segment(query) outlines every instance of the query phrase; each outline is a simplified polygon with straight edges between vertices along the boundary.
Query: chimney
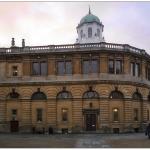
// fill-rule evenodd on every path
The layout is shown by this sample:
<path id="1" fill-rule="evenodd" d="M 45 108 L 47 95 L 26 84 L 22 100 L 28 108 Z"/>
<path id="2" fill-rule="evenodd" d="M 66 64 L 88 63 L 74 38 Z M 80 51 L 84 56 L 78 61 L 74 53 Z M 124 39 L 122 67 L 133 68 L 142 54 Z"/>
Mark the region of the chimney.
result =
<path id="1" fill-rule="evenodd" d="M 25 47 L 25 39 L 22 39 L 22 47 Z"/>
<path id="2" fill-rule="evenodd" d="M 15 40 L 16 39 L 12 38 L 11 45 L 11 47 L 14 47 L 15 45 Z"/>

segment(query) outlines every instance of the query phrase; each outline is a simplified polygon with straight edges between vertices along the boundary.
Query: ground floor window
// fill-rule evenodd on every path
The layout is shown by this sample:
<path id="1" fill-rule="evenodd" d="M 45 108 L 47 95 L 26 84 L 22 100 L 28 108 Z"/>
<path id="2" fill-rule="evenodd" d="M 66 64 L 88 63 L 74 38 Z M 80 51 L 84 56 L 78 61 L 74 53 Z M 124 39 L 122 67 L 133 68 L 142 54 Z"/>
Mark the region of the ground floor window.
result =
<path id="1" fill-rule="evenodd" d="M 37 109 L 37 122 L 41 122 L 43 120 L 42 116 L 43 110 L 41 109 Z"/>
<path id="2" fill-rule="evenodd" d="M 62 121 L 68 121 L 68 109 L 66 108 L 62 108 Z"/>
<path id="3" fill-rule="evenodd" d="M 138 109 L 136 107 L 134 110 L 134 121 L 138 121 Z"/>
<path id="4" fill-rule="evenodd" d="M 113 121 L 119 121 L 119 109 L 118 108 L 114 108 L 113 111 Z"/>
<path id="5" fill-rule="evenodd" d="M 17 118 L 17 109 L 12 109 L 12 120 L 16 120 Z"/>

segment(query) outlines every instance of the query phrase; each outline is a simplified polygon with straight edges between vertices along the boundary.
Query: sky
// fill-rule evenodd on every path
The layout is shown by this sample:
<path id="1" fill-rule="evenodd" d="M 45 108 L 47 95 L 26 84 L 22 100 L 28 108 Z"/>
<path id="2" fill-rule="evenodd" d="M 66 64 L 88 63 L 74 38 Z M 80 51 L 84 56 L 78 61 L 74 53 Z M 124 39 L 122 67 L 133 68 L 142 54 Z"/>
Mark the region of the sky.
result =
<path id="1" fill-rule="evenodd" d="M 77 37 L 77 33 L 76 28 L 82 18 L 88 13 L 89 5 L 91 9 L 92 14 L 97 15 L 104 26 L 104 30 L 103 34 L 106 42 L 122 44 L 128 44 L 134 46 L 138 48 L 145 49 L 150 54 L 150 2 L 79 2 L 74 2 L 0 2 L 0 47 L 11 47 L 11 38 L 14 37 L 16 46 L 21 46 L 21 41 L 24 37 L 27 46 L 49 45 L 66 44 L 74 44 Z"/>

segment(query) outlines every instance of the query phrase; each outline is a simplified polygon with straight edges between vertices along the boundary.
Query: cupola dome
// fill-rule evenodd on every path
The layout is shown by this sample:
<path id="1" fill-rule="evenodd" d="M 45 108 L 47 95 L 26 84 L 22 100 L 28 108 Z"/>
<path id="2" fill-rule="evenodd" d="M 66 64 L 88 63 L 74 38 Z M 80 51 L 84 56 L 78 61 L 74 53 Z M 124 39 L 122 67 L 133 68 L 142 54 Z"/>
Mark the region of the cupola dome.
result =
<path id="1" fill-rule="evenodd" d="M 89 13 L 81 19 L 79 26 L 80 25 L 81 25 L 85 23 L 89 23 L 96 22 L 100 24 L 100 21 L 98 17 L 92 14 L 91 13 L 90 9 L 89 8 Z"/>

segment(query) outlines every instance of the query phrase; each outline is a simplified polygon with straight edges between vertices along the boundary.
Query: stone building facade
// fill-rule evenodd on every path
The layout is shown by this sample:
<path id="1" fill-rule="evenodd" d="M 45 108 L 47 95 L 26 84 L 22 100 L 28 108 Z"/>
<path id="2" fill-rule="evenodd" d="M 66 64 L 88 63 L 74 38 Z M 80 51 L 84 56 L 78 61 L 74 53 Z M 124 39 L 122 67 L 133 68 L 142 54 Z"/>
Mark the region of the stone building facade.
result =
<path id="1" fill-rule="evenodd" d="M 63 45 L 33 46 L 25 46 L 25 40 L 22 41 L 22 47 L 15 46 L 15 42 L 13 38 L 11 48 L 0 48 L 0 132 L 52 132 L 61 133 L 65 132 L 74 133 L 81 133 L 90 132 L 103 133 L 134 132 L 143 131 L 145 126 L 150 120 L 150 57 L 144 50 L 136 48 L 126 44 L 122 44 L 108 43 L 100 41 L 96 43 L 91 42 L 83 43 L 79 39 L 77 44 Z M 92 24 L 95 18 L 92 17 L 86 24 Z M 83 22 L 86 18 L 82 18 Z"/>

